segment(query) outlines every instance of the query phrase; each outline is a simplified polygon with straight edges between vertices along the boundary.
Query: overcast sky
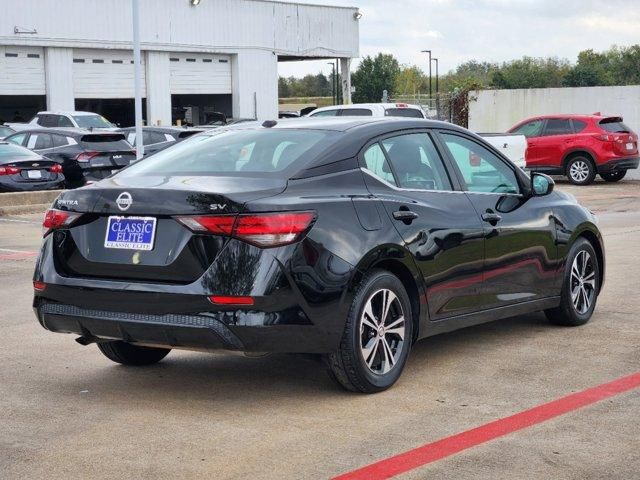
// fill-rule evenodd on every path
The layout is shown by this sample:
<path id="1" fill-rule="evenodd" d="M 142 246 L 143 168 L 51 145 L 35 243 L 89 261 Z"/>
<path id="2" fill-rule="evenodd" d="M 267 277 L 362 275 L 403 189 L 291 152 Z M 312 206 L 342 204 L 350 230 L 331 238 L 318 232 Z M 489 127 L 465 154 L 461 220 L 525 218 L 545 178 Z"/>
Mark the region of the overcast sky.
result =
<path id="1" fill-rule="evenodd" d="M 402 63 L 419 65 L 424 71 L 428 68 L 425 54 L 419 51 L 430 48 L 439 59 L 440 73 L 453 69 L 459 64 L 468 60 L 499 62 L 519 58 L 525 55 L 537 57 L 557 56 L 575 62 L 578 53 L 585 49 L 604 50 L 615 44 L 623 46 L 640 43 L 640 0 L 352 0 L 301 0 L 305 3 L 358 6 L 364 15 L 360 20 L 360 56 L 374 55 L 379 52 L 392 53 Z M 285 76 L 300 76 L 321 71 L 328 74 L 332 68 L 324 61 L 280 63 L 279 74 Z"/>

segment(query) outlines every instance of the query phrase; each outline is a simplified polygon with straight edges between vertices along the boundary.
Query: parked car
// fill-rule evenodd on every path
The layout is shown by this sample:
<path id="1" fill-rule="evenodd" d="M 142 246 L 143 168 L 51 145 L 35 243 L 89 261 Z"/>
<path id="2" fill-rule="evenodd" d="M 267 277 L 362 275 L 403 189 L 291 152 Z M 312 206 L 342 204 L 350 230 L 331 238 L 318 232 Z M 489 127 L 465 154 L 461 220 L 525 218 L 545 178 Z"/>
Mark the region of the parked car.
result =
<path id="1" fill-rule="evenodd" d="M 15 133 L 15 130 L 5 125 L 0 125 L 0 140 L 4 139 L 7 136 L 13 133 Z"/>
<path id="2" fill-rule="evenodd" d="M 519 133 L 525 135 L 528 143 L 527 158 L 527 169 L 557 175 L 566 175 L 571 183 L 578 185 L 587 185 L 593 182 L 597 173 L 607 182 L 616 182 L 625 177 L 627 170 L 638 168 L 640 157 L 638 151 L 638 135 L 623 123 L 623 118 L 619 116 L 605 116 L 598 113 L 591 115 L 550 115 L 530 118 L 519 123 L 510 129 L 509 133 Z"/>
<path id="3" fill-rule="evenodd" d="M 365 103 L 361 104 L 355 104 L 339 105 L 317 108 L 306 115 L 309 117 L 362 116 L 377 117 L 395 117 L 426 118 L 425 113 L 419 105 L 408 104 L 404 103 Z"/>
<path id="4" fill-rule="evenodd" d="M 74 188 L 106 178 L 121 168 L 128 165 L 136 159 L 135 152 L 125 138 L 124 134 L 116 132 L 92 131 L 81 129 L 49 129 L 42 129 L 24 130 L 8 136 L 6 140 L 25 147 L 62 164 L 63 170 L 69 188 Z"/>
<path id="5" fill-rule="evenodd" d="M 526 155 L 528 146 L 527 139 L 524 135 L 512 133 L 477 133 L 485 140 L 520 168 L 524 169 L 526 166 Z"/>
<path id="6" fill-rule="evenodd" d="M 0 141 L 0 192 L 13 192 L 58 189 L 64 187 L 65 179 L 62 173 L 62 166 L 58 163 L 42 156 L 26 148 L 4 141 Z"/>
<path id="7" fill-rule="evenodd" d="M 95 343 L 106 357 L 124 365 L 146 365 L 162 360 L 172 348 L 266 352 L 300 352 L 324 355 L 333 378 L 350 391 L 375 392 L 389 388 L 399 378 L 412 346 L 417 339 L 496 319 L 543 310 L 553 324 L 577 326 L 589 321 L 603 283 L 605 266 L 602 239 L 593 215 L 568 194 L 554 191 L 553 179 L 539 172 L 528 176 L 474 133 L 447 123 L 414 119 L 378 120 L 354 117 L 339 119 L 296 119 L 242 125 L 206 132 L 133 165 L 85 190 L 62 192 L 45 216 L 43 244 L 34 275 L 34 308 L 42 327 L 55 332 L 76 333 L 80 344 Z"/>
<path id="8" fill-rule="evenodd" d="M 203 131 L 204 129 L 179 127 L 160 127 L 144 126 L 142 130 L 144 150 L 144 156 L 146 157 L 177 143 L 191 136 Z M 124 134 L 129 144 L 135 147 L 136 143 L 136 134 L 135 127 L 129 127 L 118 130 Z"/>
<path id="9" fill-rule="evenodd" d="M 52 112 L 48 111 L 39 112 L 27 123 L 7 123 L 6 125 L 17 131 L 41 127 L 48 128 L 74 128 L 93 129 L 116 130 L 117 126 L 111 123 L 100 115 L 92 112 L 76 111 L 71 111 L 67 112 L 61 111 Z"/>

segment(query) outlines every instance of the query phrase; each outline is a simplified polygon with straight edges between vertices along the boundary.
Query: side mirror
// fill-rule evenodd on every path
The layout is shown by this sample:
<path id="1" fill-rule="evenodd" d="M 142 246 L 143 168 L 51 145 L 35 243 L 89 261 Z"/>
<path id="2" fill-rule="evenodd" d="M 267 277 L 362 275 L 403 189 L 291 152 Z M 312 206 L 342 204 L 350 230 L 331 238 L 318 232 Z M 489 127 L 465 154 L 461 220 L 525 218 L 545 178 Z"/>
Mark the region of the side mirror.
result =
<path id="1" fill-rule="evenodd" d="M 547 175 L 540 173 L 533 172 L 531 175 L 531 191 L 533 196 L 544 196 L 549 194 L 553 191 L 555 183 L 553 179 Z"/>

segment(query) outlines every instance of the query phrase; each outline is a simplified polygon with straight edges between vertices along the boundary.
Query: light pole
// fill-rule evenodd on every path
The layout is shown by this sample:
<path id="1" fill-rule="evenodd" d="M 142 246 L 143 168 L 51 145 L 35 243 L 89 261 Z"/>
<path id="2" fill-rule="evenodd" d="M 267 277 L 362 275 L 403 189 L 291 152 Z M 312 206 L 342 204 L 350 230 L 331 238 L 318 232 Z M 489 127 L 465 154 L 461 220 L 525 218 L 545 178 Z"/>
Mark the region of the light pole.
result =
<path id="1" fill-rule="evenodd" d="M 141 88 L 140 36 L 139 33 L 139 0 L 132 0 L 133 43 L 134 73 L 134 85 L 135 107 L 136 159 L 139 160 L 143 158 L 144 154 L 144 148 L 142 130 L 142 111 Z"/>
<path id="2" fill-rule="evenodd" d="M 429 98 L 431 102 L 432 90 L 432 73 L 431 69 L 432 57 L 431 50 L 423 50 L 420 52 L 424 53 L 428 53 L 429 57 Z"/>
<path id="3" fill-rule="evenodd" d="M 438 58 L 433 57 L 435 58 L 431 59 L 435 62 L 436 69 L 435 73 L 436 77 L 436 114 L 439 119 L 439 85 L 438 62 Z"/>
<path id="4" fill-rule="evenodd" d="M 334 62 L 328 62 L 326 63 L 332 66 L 332 101 L 333 105 L 336 105 L 336 94 L 335 83 L 336 79 L 335 70 L 336 67 Z"/>
<path id="5" fill-rule="evenodd" d="M 431 59 L 435 62 L 436 69 L 435 73 L 436 85 L 436 96 L 439 92 L 439 88 L 438 81 L 439 76 L 438 73 L 438 58 L 433 57 L 435 58 Z"/>

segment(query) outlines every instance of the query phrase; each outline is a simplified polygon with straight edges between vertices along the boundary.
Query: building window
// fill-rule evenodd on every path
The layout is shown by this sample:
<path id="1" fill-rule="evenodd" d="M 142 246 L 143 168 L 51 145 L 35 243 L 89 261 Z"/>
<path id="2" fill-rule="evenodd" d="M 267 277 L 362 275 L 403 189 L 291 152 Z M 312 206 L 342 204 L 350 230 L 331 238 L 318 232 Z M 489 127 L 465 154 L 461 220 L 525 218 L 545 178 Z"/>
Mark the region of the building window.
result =
<path id="1" fill-rule="evenodd" d="M 40 55 L 38 54 L 27 54 L 27 57 L 30 58 L 40 58 Z"/>
<path id="2" fill-rule="evenodd" d="M 9 52 L 5 53 L 5 57 L 18 57 L 18 54 L 16 53 L 7 53 Z"/>
<path id="3" fill-rule="evenodd" d="M 102 59 L 94 59 L 93 58 L 92 63 L 104 63 L 104 60 Z"/>
<path id="4" fill-rule="evenodd" d="M 218 59 L 219 63 L 228 63 L 228 60 L 226 59 L 219 59 L 219 61 Z"/>
<path id="5" fill-rule="evenodd" d="M 115 64 L 123 64 L 123 61 L 121 60 L 112 60 L 112 63 Z"/>
<path id="6" fill-rule="evenodd" d="M 75 58 L 73 59 L 73 63 L 85 63 L 85 59 Z"/>
<path id="7" fill-rule="evenodd" d="M 212 59 L 205 58 L 201 60 L 205 63 L 211 63 L 212 61 Z"/>
<path id="8" fill-rule="evenodd" d="M 172 57 L 168 60 L 170 60 L 170 62 L 179 62 L 179 58 Z"/>
<path id="9" fill-rule="evenodd" d="M 186 61 L 189 62 L 196 62 L 196 59 L 194 58 L 187 58 Z"/>

